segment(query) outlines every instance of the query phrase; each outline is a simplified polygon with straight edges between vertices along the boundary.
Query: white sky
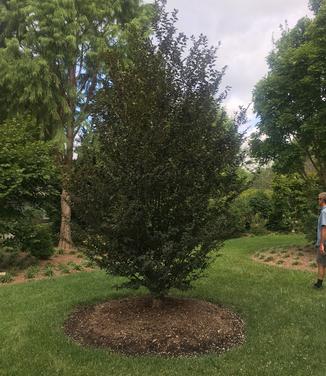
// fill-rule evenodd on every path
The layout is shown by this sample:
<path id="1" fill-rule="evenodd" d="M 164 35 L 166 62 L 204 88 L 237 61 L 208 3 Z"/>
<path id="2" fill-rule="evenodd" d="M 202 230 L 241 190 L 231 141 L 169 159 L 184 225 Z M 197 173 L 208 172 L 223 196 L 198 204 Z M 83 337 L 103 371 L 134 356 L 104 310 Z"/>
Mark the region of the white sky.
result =
<path id="1" fill-rule="evenodd" d="M 227 64 L 228 67 L 222 83 L 221 89 L 228 85 L 232 87 L 228 97 L 224 103 L 228 111 L 232 113 L 241 105 L 247 106 L 251 101 L 251 96 L 254 85 L 267 73 L 266 57 L 272 48 L 272 38 L 279 39 L 279 26 L 287 21 L 291 29 L 299 19 L 306 15 L 310 17 L 311 13 L 308 8 L 308 0 L 172 0 L 167 0 L 167 10 L 179 9 L 177 28 L 188 36 L 193 35 L 197 36 L 201 33 L 207 36 L 210 45 L 216 45 L 221 41 L 221 46 L 218 52 L 218 69 Z M 255 123 L 253 114 L 250 110 L 248 114 L 251 123 Z"/>

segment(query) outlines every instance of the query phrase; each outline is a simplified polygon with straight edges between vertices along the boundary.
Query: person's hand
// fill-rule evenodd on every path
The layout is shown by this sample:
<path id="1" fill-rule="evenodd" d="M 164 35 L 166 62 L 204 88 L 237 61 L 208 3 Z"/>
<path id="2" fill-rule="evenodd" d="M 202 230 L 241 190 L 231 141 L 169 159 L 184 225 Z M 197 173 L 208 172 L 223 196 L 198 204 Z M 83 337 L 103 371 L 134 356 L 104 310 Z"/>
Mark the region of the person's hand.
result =
<path id="1" fill-rule="evenodd" d="M 321 242 L 319 248 L 320 253 L 323 255 L 325 254 L 324 244 L 325 243 Z"/>

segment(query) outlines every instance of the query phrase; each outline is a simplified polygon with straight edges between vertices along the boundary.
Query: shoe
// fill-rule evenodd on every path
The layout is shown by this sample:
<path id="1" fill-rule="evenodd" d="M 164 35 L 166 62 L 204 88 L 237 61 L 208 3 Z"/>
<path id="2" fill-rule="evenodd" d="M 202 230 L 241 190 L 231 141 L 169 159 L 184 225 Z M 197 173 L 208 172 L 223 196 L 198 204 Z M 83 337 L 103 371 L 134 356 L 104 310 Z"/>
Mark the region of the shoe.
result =
<path id="1" fill-rule="evenodd" d="M 313 287 L 317 289 L 319 289 L 323 288 L 323 286 L 317 283 L 313 284 Z"/>

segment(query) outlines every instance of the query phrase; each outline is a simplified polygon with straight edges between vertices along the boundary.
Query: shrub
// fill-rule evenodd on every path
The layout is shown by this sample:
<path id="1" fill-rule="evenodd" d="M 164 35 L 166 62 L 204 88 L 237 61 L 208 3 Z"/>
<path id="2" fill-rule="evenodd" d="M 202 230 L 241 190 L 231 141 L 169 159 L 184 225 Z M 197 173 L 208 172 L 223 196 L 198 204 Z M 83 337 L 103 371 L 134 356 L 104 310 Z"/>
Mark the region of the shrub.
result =
<path id="1" fill-rule="evenodd" d="M 316 237 L 316 225 L 318 214 L 318 208 L 316 198 L 319 192 L 323 190 L 318 184 L 314 177 L 310 177 L 305 180 L 298 174 L 281 175 L 279 174 L 274 177 L 273 183 L 272 206 L 272 210 L 267 227 L 273 231 L 294 232 L 298 232 L 303 231 L 309 241 L 314 241 Z"/>
<path id="2" fill-rule="evenodd" d="M 267 233 L 266 225 L 267 225 L 271 211 L 271 192 L 268 190 L 249 188 L 241 193 L 233 202 L 230 208 L 231 221 L 230 226 L 233 230 L 233 234 L 237 236 L 243 233 L 252 233 L 255 235 L 262 235 Z"/>
<path id="3" fill-rule="evenodd" d="M 0 270 L 5 270 L 10 268 L 16 266 L 16 264 L 18 256 L 18 252 L 13 249 L 14 248 L 8 247 L 4 247 L 0 249 Z"/>
<path id="4" fill-rule="evenodd" d="M 241 136 L 236 132 L 239 119 L 230 120 L 221 106 L 222 97 L 217 95 L 223 72 L 215 71 L 215 50 L 208 47 L 206 38 L 201 36 L 186 50 L 187 37 L 175 35 L 175 19 L 170 19 L 160 7 L 153 28 L 155 34 L 152 39 L 144 36 L 135 29 L 126 35 L 129 41 L 127 52 L 111 51 L 107 57 L 109 77 L 98 92 L 93 110 L 93 118 L 96 125 L 96 132 L 93 138 L 85 141 L 80 149 L 82 156 L 75 165 L 75 179 L 72 188 L 76 215 L 81 225 L 88 229 L 88 255 L 110 274 L 127 277 L 130 281 L 123 285 L 132 288 L 147 287 L 153 297 L 162 297 L 172 288 L 185 289 L 191 287 L 191 282 L 199 278 L 214 256 L 211 251 L 219 249 L 225 237 L 225 221 L 228 204 L 241 188 L 236 172 L 241 160 L 239 150 Z"/>
<path id="5" fill-rule="evenodd" d="M 36 263 L 36 258 L 29 254 L 30 253 L 23 252 L 19 252 L 13 248 L 11 247 L 5 246 L 0 248 L 0 270 L 17 269 L 23 269 Z"/>
<path id="6" fill-rule="evenodd" d="M 50 231 L 48 225 L 42 224 L 38 224 L 40 225 L 35 225 L 31 233 L 28 238 L 24 240 L 25 249 L 38 259 L 47 259 L 51 257 L 54 253 L 54 249 L 52 243 L 52 239 Z"/>

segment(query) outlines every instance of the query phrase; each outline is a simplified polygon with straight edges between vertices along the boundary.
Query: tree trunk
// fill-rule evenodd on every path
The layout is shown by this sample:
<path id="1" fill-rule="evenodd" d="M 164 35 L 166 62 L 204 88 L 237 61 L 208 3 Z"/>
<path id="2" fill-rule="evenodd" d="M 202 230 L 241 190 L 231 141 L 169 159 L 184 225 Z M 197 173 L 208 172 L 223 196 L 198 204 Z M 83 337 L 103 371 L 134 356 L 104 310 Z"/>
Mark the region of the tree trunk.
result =
<path id="1" fill-rule="evenodd" d="M 58 247 L 59 248 L 63 250 L 70 250 L 74 247 L 73 246 L 71 235 L 71 208 L 70 197 L 69 192 L 64 189 L 66 188 L 63 188 L 61 195 L 61 218 L 60 237 Z"/>
<path id="2" fill-rule="evenodd" d="M 60 236 L 59 241 L 58 248 L 65 250 L 69 250 L 73 249 L 73 244 L 71 234 L 71 199 L 70 194 L 68 190 L 69 182 L 71 177 L 71 173 L 73 158 L 74 131 L 74 130 L 73 122 L 67 126 L 67 135 L 66 153 L 64 161 L 64 171 L 63 186 L 61 196 L 61 219 Z"/>

